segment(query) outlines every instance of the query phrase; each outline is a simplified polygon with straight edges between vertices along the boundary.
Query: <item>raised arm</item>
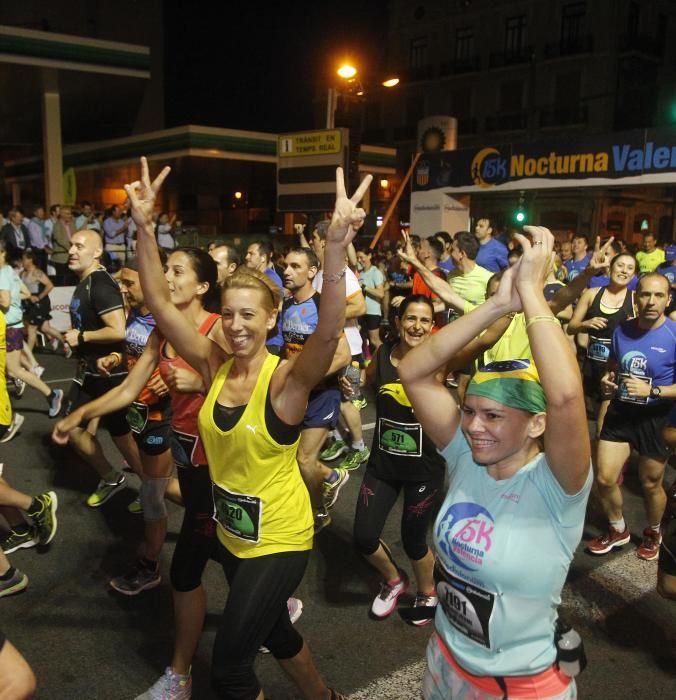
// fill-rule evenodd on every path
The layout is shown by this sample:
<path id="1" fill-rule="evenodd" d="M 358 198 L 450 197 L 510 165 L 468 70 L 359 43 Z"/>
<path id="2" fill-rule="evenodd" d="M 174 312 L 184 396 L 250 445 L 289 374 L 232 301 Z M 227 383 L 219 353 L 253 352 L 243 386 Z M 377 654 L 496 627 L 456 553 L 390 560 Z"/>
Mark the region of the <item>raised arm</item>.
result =
<path id="1" fill-rule="evenodd" d="M 503 275 L 497 292 L 486 302 L 429 337 L 426 341 L 408 353 L 399 366 L 399 376 L 423 428 L 438 447 L 444 447 L 452 440 L 459 425 L 460 420 L 458 408 L 453 398 L 435 376 L 439 368 L 446 366 L 485 329 L 502 317 L 513 311 L 520 310 L 518 295 L 511 293 L 516 268 L 508 268 Z"/>
<path id="2" fill-rule="evenodd" d="M 325 375 L 335 354 L 345 323 L 345 276 L 347 268 L 345 264 L 345 251 L 365 216 L 364 210 L 357 207 L 373 178 L 367 175 L 353 196 L 348 198 L 346 194 L 342 167 L 336 169 L 336 205 L 327 235 L 324 253 L 323 282 L 317 327 L 304 346 L 297 360 L 289 365 L 286 371 L 277 372 L 271 385 L 273 405 L 279 416 L 290 423 L 297 423 L 302 419 L 310 391 Z"/>
<path id="3" fill-rule="evenodd" d="M 576 358 L 567 339 L 544 297 L 542 283 L 552 259 L 554 238 L 547 228 L 535 226 L 523 227 L 533 237 L 533 246 L 525 236 L 516 235 L 523 249 L 523 254 L 518 267 L 516 286 L 527 321 L 527 331 L 533 356 L 547 401 L 547 419 L 544 437 L 545 452 L 550 469 L 565 492 L 572 495 L 579 492 L 588 477 L 590 462 L 590 446 L 581 378 Z"/>
<path id="4" fill-rule="evenodd" d="M 210 368 L 215 364 L 220 364 L 224 355 L 214 356 L 221 352 L 218 346 L 200 334 L 197 330 L 170 301 L 170 294 L 165 278 L 154 230 L 153 216 L 157 194 L 170 171 L 170 167 L 165 167 L 151 184 L 146 157 L 141 157 L 141 180 L 124 186 L 131 205 L 131 215 L 137 227 L 137 247 L 136 252 L 139 264 L 139 275 L 146 302 L 156 321 L 157 326 L 179 355 L 193 367 L 209 384 L 211 377 Z"/>

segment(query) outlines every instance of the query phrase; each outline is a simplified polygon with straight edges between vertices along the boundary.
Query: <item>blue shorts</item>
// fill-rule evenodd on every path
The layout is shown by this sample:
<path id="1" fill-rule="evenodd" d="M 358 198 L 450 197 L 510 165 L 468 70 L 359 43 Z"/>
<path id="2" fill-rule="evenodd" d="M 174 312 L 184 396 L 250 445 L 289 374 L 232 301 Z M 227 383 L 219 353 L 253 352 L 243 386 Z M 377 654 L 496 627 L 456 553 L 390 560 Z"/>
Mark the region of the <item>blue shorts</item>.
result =
<path id="1" fill-rule="evenodd" d="M 325 389 L 311 393 L 309 399 L 308 404 L 303 421 L 302 428 L 315 428 L 324 427 L 332 430 L 336 427 L 340 412 L 341 391 L 337 388 L 335 389 Z"/>

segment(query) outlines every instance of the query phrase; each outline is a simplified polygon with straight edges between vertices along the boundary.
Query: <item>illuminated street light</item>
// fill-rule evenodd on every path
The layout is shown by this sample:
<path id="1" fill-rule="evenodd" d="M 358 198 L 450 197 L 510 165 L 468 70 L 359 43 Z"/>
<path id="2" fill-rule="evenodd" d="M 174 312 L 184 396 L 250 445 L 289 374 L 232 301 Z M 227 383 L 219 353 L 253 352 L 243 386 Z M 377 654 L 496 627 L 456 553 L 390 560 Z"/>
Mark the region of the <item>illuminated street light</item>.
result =
<path id="1" fill-rule="evenodd" d="M 394 87 L 399 84 L 400 80 L 398 77 L 391 77 L 391 78 L 384 80 L 382 83 L 383 86 L 389 88 Z"/>
<path id="2" fill-rule="evenodd" d="M 388 189 L 389 187 L 389 183 L 388 179 L 384 178 L 380 180 L 380 187 L 383 189 Z"/>
<path id="3" fill-rule="evenodd" d="M 337 74 L 341 77 L 348 80 L 354 78 L 357 74 L 357 70 L 353 65 L 345 64 L 337 70 Z"/>
<path id="4" fill-rule="evenodd" d="M 234 194 L 234 198 L 238 200 L 242 199 L 243 195 L 243 193 L 239 191 L 236 191 Z"/>

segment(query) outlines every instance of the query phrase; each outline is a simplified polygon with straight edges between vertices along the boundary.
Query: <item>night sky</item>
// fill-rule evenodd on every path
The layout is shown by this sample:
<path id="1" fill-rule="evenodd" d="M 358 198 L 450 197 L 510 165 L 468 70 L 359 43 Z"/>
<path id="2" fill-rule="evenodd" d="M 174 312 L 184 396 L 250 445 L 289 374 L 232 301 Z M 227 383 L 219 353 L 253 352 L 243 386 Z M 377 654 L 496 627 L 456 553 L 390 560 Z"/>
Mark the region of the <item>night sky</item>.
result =
<path id="1" fill-rule="evenodd" d="M 219 2 L 165 3 L 165 83 L 167 127 L 190 123 L 211 126 L 279 132 L 313 128 L 313 105 L 317 81 L 330 75 L 342 56 L 350 56 L 361 66 L 375 67 L 382 71 L 386 68 L 387 0 L 377 0 L 322 3 L 315 0 L 286 3 L 243 2 L 233 11 L 233 4 Z"/>

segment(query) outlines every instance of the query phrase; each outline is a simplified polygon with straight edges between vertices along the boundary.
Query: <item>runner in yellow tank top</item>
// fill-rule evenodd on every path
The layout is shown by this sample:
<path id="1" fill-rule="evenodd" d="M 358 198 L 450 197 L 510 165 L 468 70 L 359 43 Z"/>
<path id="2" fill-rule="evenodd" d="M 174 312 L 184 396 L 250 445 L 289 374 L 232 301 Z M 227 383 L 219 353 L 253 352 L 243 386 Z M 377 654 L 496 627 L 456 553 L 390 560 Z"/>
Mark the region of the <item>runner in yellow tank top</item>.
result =
<path id="1" fill-rule="evenodd" d="M 351 198 L 346 195 L 342 169 L 338 168 L 336 206 L 326 239 L 323 288 L 317 328 L 295 359 L 277 363 L 264 347 L 268 333 L 275 328 L 280 300 L 279 291 L 264 274 L 242 269 L 226 280 L 222 297 L 222 326 L 231 356 L 196 331 L 169 302 L 169 290 L 164 282 L 153 222 L 156 196 L 170 169 L 165 167 L 154 182 L 150 181 L 146 159 L 142 158 L 142 179 L 126 187 L 138 231 L 137 252 L 141 284 L 158 327 L 180 356 L 199 372 L 210 392 L 200 415 L 200 433 L 205 447 L 214 489 L 220 544 L 219 555 L 231 589 L 213 648 L 212 685 L 218 696 L 232 700 L 262 700 L 264 696 L 252 667 L 259 645 L 267 646 L 296 684 L 305 700 L 337 700 L 343 697 L 328 688 L 314 666 L 309 649 L 290 622 L 286 601 L 301 581 L 309 557 L 311 524 L 309 498 L 301 480 L 295 454 L 299 431 L 310 392 L 325 375 L 336 350 L 345 322 L 345 251 L 366 215 L 358 206 L 372 179 L 369 175 Z"/>
<path id="2" fill-rule="evenodd" d="M 299 439 L 288 445 L 279 444 L 269 433 L 265 419 L 265 405 L 271 378 L 280 361 L 278 357 L 268 354 L 246 408 L 233 429 L 228 431 L 221 430 L 213 420 L 214 405 L 233 366 L 233 359 L 227 361 L 218 371 L 199 415 L 199 426 L 207 454 L 218 455 L 211 468 L 216 518 L 219 524 L 217 532 L 221 543 L 236 556 L 245 558 L 287 551 L 312 549 L 313 521 L 309 495 L 299 471 L 296 456 Z"/>

